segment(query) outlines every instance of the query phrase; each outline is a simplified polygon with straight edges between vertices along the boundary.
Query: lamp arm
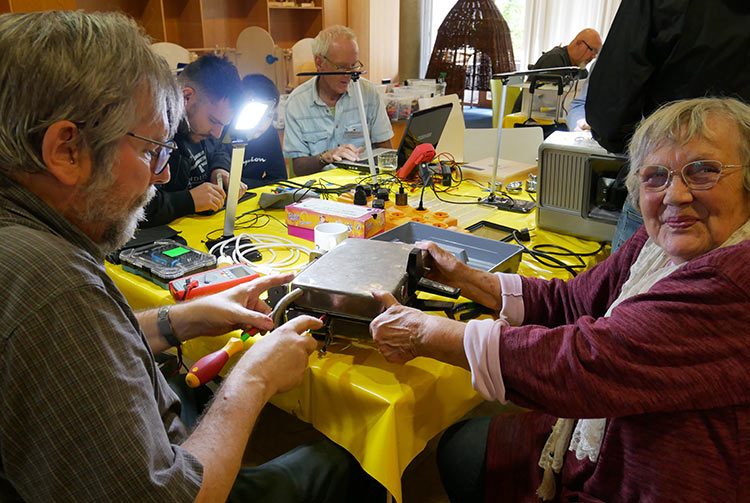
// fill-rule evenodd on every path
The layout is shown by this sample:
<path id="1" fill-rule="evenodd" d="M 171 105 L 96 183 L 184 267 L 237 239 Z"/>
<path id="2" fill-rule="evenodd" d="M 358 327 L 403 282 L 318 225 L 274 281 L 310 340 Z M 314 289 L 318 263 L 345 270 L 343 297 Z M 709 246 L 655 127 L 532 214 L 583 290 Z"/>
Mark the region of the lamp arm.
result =
<path id="1" fill-rule="evenodd" d="M 507 85 L 504 81 L 501 86 L 501 95 L 499 107 L 498 125 L 497 132 L 497 142 L 493 165 L 493 169 L 490 190 L 490 198 L 494 195 L 496 188 L 497 170 L 500 156 L 502 136 L 504 112 L 505 110 L 505 104 L 507 93 Z"/>
<path id="2" fill-rule="evenodd" d="M 377 172 L 375 166 L 372 150 L 372 146 L 368 124 L 359 80 L 358 78 L 353 80 L 353 84 L 361 122 L 362 126 L 362 132 L 365 145 L 368 163 L 373 183 L 375 183 L 377 179 Z"/>
<path id="3" fill-rule="evenodd" d="M 245 149 L 245 143 L 233 144 L 232 151 L 228 192 L 226 202 L 226 206 L 224 226 L 224 236 L 229 237 L 234 235 L 235 219 L 239 196 L 239 192 Z"/>

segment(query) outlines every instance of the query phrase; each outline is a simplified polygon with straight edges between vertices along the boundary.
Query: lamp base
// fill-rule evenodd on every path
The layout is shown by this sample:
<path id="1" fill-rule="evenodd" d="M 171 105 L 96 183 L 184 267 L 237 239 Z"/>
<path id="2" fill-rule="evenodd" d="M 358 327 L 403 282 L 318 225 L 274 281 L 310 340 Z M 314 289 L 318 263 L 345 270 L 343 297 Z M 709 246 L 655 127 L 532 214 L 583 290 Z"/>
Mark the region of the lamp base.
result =
<path id="1" fill-rule="evenodd" d="M 504 208 L 508 206 L 509 200 L 507 197 L 503 197 L 496 194 L 495 192 L 491 191 L 488 196 L 480 201 L 481 204 L 493 206 L 500 208 Z"/>
<path id="2" fill-rule="evenodd" d="M 491 206 L 501 210 L 509 211 L 519 213 L 528 213 L 536 207 L 536 203 L 530 201 L 510 198 L 512 197 L 499 196 L 492 191 L 486 198 L 479 201 L 480 204 Z"/>

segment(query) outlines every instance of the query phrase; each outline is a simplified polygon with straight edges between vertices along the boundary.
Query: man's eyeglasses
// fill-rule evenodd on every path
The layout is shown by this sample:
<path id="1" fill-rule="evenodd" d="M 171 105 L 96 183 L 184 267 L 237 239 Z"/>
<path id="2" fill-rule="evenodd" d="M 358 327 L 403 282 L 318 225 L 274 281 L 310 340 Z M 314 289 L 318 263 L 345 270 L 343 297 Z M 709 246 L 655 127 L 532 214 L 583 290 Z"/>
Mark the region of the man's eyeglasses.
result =
<path id="1" fill-rule="evenodd" d="M 178 148 L 174 141 L 170 141 L 164 142 L 142 136 L 131 132 L 126 132 L 127 135 L 140 140 L 154 144 L 158 146 L 156 149 L 148 151 L 150 158 L 149 160 L 153 174 L 158 175 L 162 173 L 166 167 L 171 153 Z"/>
<path id="2" fill-rule="evenodd" d="M 585 40 L 581 40 L 583 43 L 588 49 L 590 51 L 595 55 L 598 55 L 599 51 L 599 49 L 596 49 L 589 45 Z"/>
<path id="3" fill-rule="evenodd" d="M 322 57 L 337 71 L 351 71 L 355 72 L 360 71 L 364 69 L 364 65 L 361 61 L 357 61 L 352 65 L 340 65 L 333 62 L 326 56 Z"/>
<path id="4" fill-rule="evenodd" d="M 749 167 L 745 165 L 728 165 L 715 160 L 700 160 L 685 164 L 679 172 L 684 183 L 690 190 L 707 190 L 715 186 L 723 175 L 724 169 Z M 665 190 L 669 185 L 677 172 L 659 164 L 640 167 L 637 173 L 644 190 L 648 192 L 659 192 Z"/>

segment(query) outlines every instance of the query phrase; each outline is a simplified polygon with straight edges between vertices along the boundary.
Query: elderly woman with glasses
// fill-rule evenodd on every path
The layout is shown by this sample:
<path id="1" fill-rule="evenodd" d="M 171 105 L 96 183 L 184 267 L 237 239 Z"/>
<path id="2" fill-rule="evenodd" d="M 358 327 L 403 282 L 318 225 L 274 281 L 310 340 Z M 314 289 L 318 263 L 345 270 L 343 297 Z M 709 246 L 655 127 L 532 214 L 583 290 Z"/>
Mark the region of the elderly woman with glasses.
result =
<path id="1" fill-rule="evenodd" d="M 498 311 L 498 320 L 476 320 L 466 324 L 435 317 L 399 305 L 387 294 L 376 294 L 388 308 L 372 322 L 371 332 L 382 353 L 390 361 L 403 362 L 420 355 L 436 358 L 471 370 L 474 387 L 488 400 L 508 401 L 533 410 L 471 420 L 452 426 L 441 439 L 439 461 L 444 484 L 452 501 L 613 501 L 750 501 L 750 246 L 750 106 L 733 99 L 705 98 L 667 104 L 642 122 L 630 143 L 631 172 L 628 190 L 637 195 L 646 225 L 603 263 L 567 282 L 475 271 L 431 243 L 423 244 L 438 264 L 433 278 L 461 288 L 464 295 Z"/>

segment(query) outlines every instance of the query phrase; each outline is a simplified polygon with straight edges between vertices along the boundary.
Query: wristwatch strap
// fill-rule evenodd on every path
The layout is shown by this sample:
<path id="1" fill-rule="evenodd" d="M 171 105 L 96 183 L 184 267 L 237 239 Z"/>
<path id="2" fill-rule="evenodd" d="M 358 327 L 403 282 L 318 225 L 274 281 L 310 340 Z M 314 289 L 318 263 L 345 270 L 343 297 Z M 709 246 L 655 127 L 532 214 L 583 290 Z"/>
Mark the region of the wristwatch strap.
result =
<path id="1" fill-rule="evenodd" d="M 172 305 L 167 305 L 159 307 L 157 314 L 157 327 L 160 335 L 168 342 L 170 346 L 178 347 L 182 344 L 175 335 L 169 318 L 169 313 Z"/>

